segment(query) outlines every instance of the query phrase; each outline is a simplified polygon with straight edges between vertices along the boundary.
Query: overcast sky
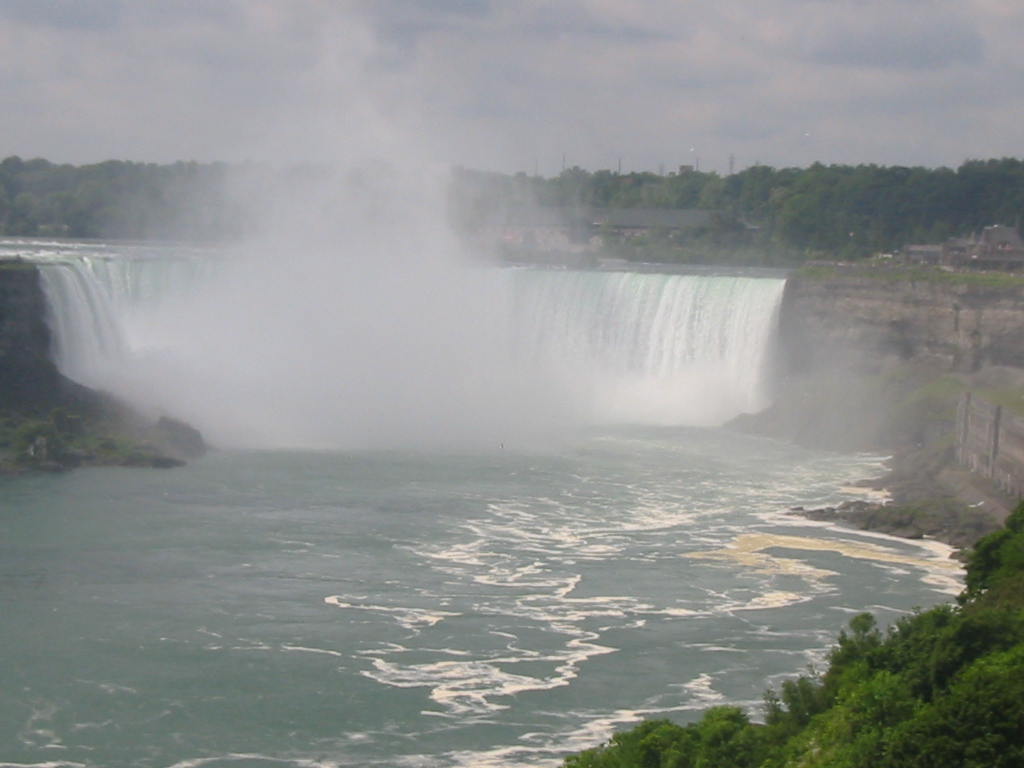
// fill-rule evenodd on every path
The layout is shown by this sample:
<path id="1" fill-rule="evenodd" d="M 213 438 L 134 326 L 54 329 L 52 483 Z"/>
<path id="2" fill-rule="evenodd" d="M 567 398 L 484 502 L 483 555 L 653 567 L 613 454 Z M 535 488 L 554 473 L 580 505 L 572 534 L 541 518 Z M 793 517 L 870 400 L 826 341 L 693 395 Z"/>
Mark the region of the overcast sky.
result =
<path id="1" fill-rule="evenodd" d="M 505 171 L 557 173 L 564 161 L 590 169 L 655 170 L 699 162 L 702 169 L 727 171 L 731 154 L 737 170 L 759 161 L 774 166 L 863 162 L 957 166 L 965 159 L 1024 155 L 1024 0 L 322 0 L 0 0 L 0 153 L 80 163 L 113 158 L 149 161 L 272 159 L 279 162 L 371 156 L 413 158 Z"/>

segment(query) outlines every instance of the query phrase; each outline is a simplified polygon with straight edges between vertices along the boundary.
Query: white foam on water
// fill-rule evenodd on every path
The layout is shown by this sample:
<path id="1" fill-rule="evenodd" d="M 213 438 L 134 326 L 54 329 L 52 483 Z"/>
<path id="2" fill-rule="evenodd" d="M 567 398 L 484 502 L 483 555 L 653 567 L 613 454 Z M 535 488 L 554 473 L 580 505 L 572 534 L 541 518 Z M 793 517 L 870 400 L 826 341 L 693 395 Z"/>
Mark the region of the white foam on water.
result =
<path id="1" fill-rule="evenodd" d="M 365 598 L 336 595 L 324 597 L 323 602 L 334 607 L 386 614 L 392 616 L 396 622 L 405 628 L 414 631 L 433 626 L 448 618 L 460 616 L 459 612 L 432 610 L 409 607 L 401 607 L 367 604 L 351 601 L 357 601 Z"/>
<path id="2" fill-rule="evenodd" d="M 960 585 L 961 570 L 960 565 L 949 559 L 939 559 L 934 553 L 948 551 L 944 544 L 937 547 L 931 542 L 920 548 L 924 557 L 914 555 L 899 551 L 892 545 L 908 543 L 913 547 L 917 543 L 882 534 L 870 533 L 858 538 L 873 538 L 891 544 L 886 546 L 848 538 L 853 533 L 846 529 L 829 527 L 847 538 L 827 539 L 760 533 L 741 534 L 723 548 L 710 551 L 687 553 L 685 557 L 733 562 L 763 574 L 791 574 L 803 577 L 811 588 L 819 588 L 821 580 L 838 574 L 832 571 L 816 568 L 796 559 L 769 554 L 765 550 L 775 548 L 836 553 L 846 557 L 866 560 L 889 565 L 912 565 L 922 570 L 925 575 L 922 580 L 944 591 L 957 592 Z"/>
<path id="3" fill-rule="evenodd" d="M 749 652 L 737 647 L 717 645 L 712 643 L 692 643 L 687 646 L 697 650 L 712 652 L 721 652 L 745 654 Z"/>
<path id="4" fill-rule="evenodd" d="M 777 544 L 764 544 L 761 538 L 752 534 L 743 534 L 721 549 L 683 553 L 681 556 L 687 559 L 716 561 L 733 566 L 739 565 L 750 569 L 754 572 L 767 575 L 791 575 L 803 577 L 811 587 L 815 587 L 828 577 L 838 575 L 835 571 L 815 567 L 796 559 L 770 555 L 760 550 Z M 782 539 L 783 537 L 772 536 L 771 539 Z"/>
<path id="5" fill-rule="evenodd" d="M 65 748 L 53 727 L 53 722 L 58 710 L 57 705 L 47 702 L 33 702 L 31 706 L 31 711 L 28 718 L 18 732 L 18 738 L 26 746 L 46 749 Z"/>
<path id="6" fill-rule="evenodd" d="M 283 758 L 255 753 L 227 753 L 220 755 L 188 759 L 176 762 L 166 768 L 198 768 L 223 762 L 258 761 L 281 766 L 288 766 L 292 768 L 342 768 L 342 764 L 331 760 L 321 759 L 291 758 Z"/>
<path id="7" fill-rule="evenodd" d="M 291 652 L 300 652 L 316 654 L 320 654 L 338 657 L 345 657 L 345 654 L 335 650 L 289 645 L 282 645 L 280 650 Z"/>
<path id="8" fill-rule="evenodd" d="M 443 755 L 455 765 L 464 768 L 541 768 L 560 765 L 564 756 L 596 746 L 606 741 L 616 730 L 662 712 L 656 709 L 621 709 L 611 713 L 571 713 L 582 721 L 581 725 L 569 731 L 551 734 L 528 733 L 521 736 L 521 744 L 502 746 L 487 750 L 474 751 L 470 750 L 449 752 Z M 535 747 L 529 742 L 536 742 Z"/>
<path id="9" fill-rule="evenodd" d="M 72 731 L 95 730 L 116 726 L 115 720 L 110 719 L 99 722 L 82 722 L 72 724 Z"/>
<path id="10" fill-rule="evenodd" d="M 114 694 L 136 695 L 140 692 L 137 689 L 124 685 L 101 681 L 95 681 L 76 677 L 75 682 L 81 683 L 87 685 L 95 686 L 105 693 Z"/>
<path id="11" fill-rule="evenodd" d="M 811 599 L 811 595 L 780 591 L 771 591 L 755 597 L 744 604 L 734 604 L 723 606 L 723 611 L 738 611 L 763 610 L 782 607 L 806 602 Z"/>
<path id="12" fill-rule="evenodd" d="M 716 703 L 721 702 L 725 700 L 725 696 L 713 688 L 714 678 L 710 675 L 706 673 L 702 673 L 695 678 L 680 686 L 689 696 L 703 707 Z"/>
<path id="13" fill-rule="evenodd" d="M 430 687 L 430 698 L 453 714 L 479 713 L 507 709 L 506 705 L 490 701 L 528 691 L 548 690 L 569 685 L 578 675 L 579 666 L 591 657 L 611 653 L 617 649 L 592 642 L 599 637 L 594 633 L 580 631 L 570 626 L 552 626 L 551 630 L 571 635 L 561 651 L 544 652 L 518 649 L 509 644 L 507 650 L 519 653 L 512 656 L 505 655 L 462 661 L 446 661 L 407 665 L 387 661 L 379 655 L 369 653 L 374 671 L 364 670 L 361 674 L 382 684 L 401 688 Z M 505 671 L 502 667 L 514 665 L 522 662 L 555 664 L 552 674 L 542 677 L 519 675 Z"/>

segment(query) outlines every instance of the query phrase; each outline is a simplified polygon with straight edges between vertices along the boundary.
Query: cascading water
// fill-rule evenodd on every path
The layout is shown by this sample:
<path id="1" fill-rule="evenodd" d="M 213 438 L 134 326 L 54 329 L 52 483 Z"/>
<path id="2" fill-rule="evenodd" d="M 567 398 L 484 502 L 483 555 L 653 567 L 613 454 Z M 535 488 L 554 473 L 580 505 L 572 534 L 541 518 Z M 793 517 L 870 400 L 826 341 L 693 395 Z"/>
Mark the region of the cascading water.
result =
<path id="1" fill-rule="evenodd" d="M 522 353 L 538 358 L 570 382 L 575 382 L 582 396 L 593 404 L 595 418 L 602 421 L 661 424 L 715 425 L 743 412 L 752 412 L 768 406 L 766 375 L 785 280 L 748 277 L 628 273 L 521 271 L 516 320 Z"/>
<path id="2" fill-rule="evenodd" d="M 43 288 L 48 300 L 53 334 L 53 352 L 59 368 L 66 375 L 84 384 L 97 384 L 111 365 L 119 365 L 127 353 L 113 296 L 91 270 L 92 261 L 83 257 L 71 261 L 46 264 L 41 270 Z"/>
<path id="3" fill-rule="evenodd" d="M 402 423 L 415 423 L 419 436 L 464 429 L 455 438 L 492 444 L 516 439 L 515 431 L 533 418 L 535 424 L 568 420 L 590 424 L 714 425 L 769 404 L 766 382 L 784 279 L 759 277 L 528 269 L 468 270 L 453 298 L 477 292 L 499 308 L 436 319 L 430 315 L 448 309 L 449 297 L 412 305 L 412 291 L 346 314 L 361 291 L 354 280 L 328 288 L 308 285 L 302 301 L 288 295 L 249 292 L 239 274 L 254 280 L 255 269 L 231 272 L 228 258 L 137 255 L 127 251 L 114 254 L 69 254 L 45 260 L 42 277 L 51 305 L 57 363 L 66 376 L 190 420 L 231 444 L 331 446 L 335 433 L 343 446 L 402 444 Z M 329 311 L 312 305 L 333 303 Z"/>
<path id="4" fill-rule="evenodd" d="M 37 255 L 41 266 L 42 286 L 49 302 L 55 361 L 63 374 L 89 386 L 110 387 L 149 342 L 151 321 L 176 300 L 213 274 L 218 261 L 208 253 L 190 256 L 168 249 L 120 249 L 110 247 L 94 252 L 55 252 L 49 249 Z"/>

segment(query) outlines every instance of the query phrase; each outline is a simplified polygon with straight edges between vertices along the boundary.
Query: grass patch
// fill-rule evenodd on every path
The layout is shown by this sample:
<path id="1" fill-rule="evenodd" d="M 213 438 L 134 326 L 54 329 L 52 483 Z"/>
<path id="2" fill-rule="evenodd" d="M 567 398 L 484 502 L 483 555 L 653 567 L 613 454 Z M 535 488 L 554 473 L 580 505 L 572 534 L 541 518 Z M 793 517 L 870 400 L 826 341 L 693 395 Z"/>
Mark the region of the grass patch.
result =
<path id="1" fill-rule="evenodd" d="M 877 266 L 854 264 L 809 264 L 796 270 L 795 276 L 810 281 L 820 281 L 851 278 L 877 280 L 881 282 L 897 282 L 928 283 L 1010 289 L 1024 289 L 1024 275 L 1015 273 L 979 271 L 951 271 L 929 267 L 905 267 Z"/>
<path id="2" fill-rule="evenodd" d="M 0 415 L 0 469 L 14 470 L 56 466 L 66 468 L 81 465 L 131 465 L 148 466 L 165 459 L 158 450 L 146 442 L 124 435 L 115 423 L 96 418 L 90 419 L 57 407 L 47 415 L 27 416 L 9 413 Z"/>
<path id="3" fill-rule="evenodd" d="M 1015 388 L 1013 389 L 980 389 L 975 391 L 978 397 L 995 405 L 1002 406 L 1008 411 L 1019 417 L 1024 417 L 1024 392 L 1020 389 Z"/>
<path id="4" fill-rule="evenodd" d="M 20 258 L 10 258 L 8 259 L 0 258 L 0 270 L 5 271 L 31 271 L 36 269 L 36 263 Z"/>

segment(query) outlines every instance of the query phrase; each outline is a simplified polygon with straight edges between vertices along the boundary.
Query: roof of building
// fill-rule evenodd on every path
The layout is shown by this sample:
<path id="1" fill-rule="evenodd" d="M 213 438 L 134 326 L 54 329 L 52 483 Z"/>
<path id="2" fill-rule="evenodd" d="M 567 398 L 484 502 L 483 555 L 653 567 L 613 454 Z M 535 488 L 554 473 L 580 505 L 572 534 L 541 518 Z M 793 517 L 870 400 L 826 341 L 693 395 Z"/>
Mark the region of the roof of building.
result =
<path id="1" fill-rule="evenodd" d="M 1024 242 L 1021 238 L 1016 229 L 1001 225 L 994 225 L 983 228 L 980 240 L 985 243 L 993 245 L 1001 245 L 1016 249 L 1019 248 L 1024 248 Z"/>

